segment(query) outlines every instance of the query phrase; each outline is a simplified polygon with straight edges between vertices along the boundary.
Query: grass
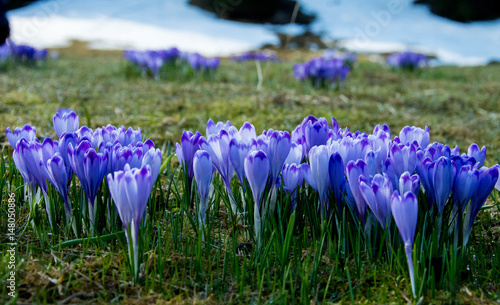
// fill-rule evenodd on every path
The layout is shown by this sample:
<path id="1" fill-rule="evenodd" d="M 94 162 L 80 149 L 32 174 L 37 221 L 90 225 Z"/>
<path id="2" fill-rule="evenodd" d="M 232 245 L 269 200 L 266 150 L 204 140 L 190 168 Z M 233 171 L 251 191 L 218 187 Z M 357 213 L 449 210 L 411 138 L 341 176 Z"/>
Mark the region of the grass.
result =
<path id="1" fill-rule="evenodd" d="M 283 54 L 289 59 L 282 63 L 263 64 L 264 80 L 262 89 L 257 92 L 257 76 L 255 64 L 224 61 L 213 78 L 172 75 L 158 81 L 126 74 L 127 66 L 116 52 L 93 54 L 63 51 L 60 59 L 35 67 L 15 67 L 0 75 L 0 121 L 3 128 L 21 126 L 27 123 L 36 126 L 39 136 L 55 136 L 51 123 L 53 114 L 60 107 L 75 109 L 80 115 L 80 123 L 95 127 L 109 124 L 139 127 L 160 146 L 165 142 L 164 159 L 170 154 L 168 143 L 179 141 L 182 130 L 203 131 L 208 117 L 216 121 L 228 119 L 237 126 L 248 120 L 260 131 L 268 128 L 292 130 L 306 115 L 335 116 L 341 127 L 348 126 L 352 130 L 371 131 L 376 124 L 388 123 L 395 136 L 404 125 L 429 126 L 432 140 L 459 146 L 464 150 L 473 142 L 488 147 L 487 166 L 500 160 L 500 93 L 497 89 L 500 78 L 500 67 L 437 67 L 414 73 L 393 71 L 380 65 L 362 61 L 354 70 L 341 90 L 315 89 L 308 84 L 296 82 L 291 73 L 293 63 L 308 54 Z M 331 225 L 313 225 L 315 218 L 308 218 L 305 210 L 294 220 L 281 215 L 269 221 L 264 233 L 265 247 L 257 249 L 250 243 L 249 228 L 233 219 L 226 209 L 227 195 L 220 183 L 207 218 L 208 228 L 205 243 L 199 237 L 189 204 L 185 202 L 179 168 L 173 163 L 162 175 L 158 190 L 152 197 L 148 211 L 149 222 L 142 230 L 144 253 L 139 284 L 133 285 L 127 261 L 127 244 L 122 234 L 105 239 L 88 239 L 66 243 L 73 238 L 70 232 L 43 233 L 40 239 L 29 225 L 18 243 L 17 288 L 20 302 L 37 303 L 74 302 L 109 303 L 279 303 L 403 303 L 412 302 L 405 255 L 402 247 L 396 247 L 393 255 L 379 246 L 382 236 L 374 237 L 374 252 L 362 239 L 354 226 L 346 226 L 342 233 L 334 234 Z M 451 251 L 440 256 L 441 261 L 446 261 L 446 280 L 422 274 L 440 265 L 425 257 L 415 262 L 417 275 L 424 279 L 418 287 L 426 287 L 421 294 L 425 303 L 495 304 L 499 301 L 500 256 L 499 193 L 489 201 L 496 207 L 481 213 L 473 231 L 468 252 L 456 267 Z M 11 148 L 4 147 L 1 186 L 4 210 L 7 195 L 23 182 L 8 156 Z M 29 212 L 21 189 L 16 189 L 17 235 L 27 222 Z M 2 296 L 6 302 L 7 255 L 4 240 L 0 273 Z M 1 231 L 6 233 L 7 221 L 2 210 Z M 415 243 L 425 248 L 425 239 L 420 235 Z M 103 235 L 119 232 L 103 228 Z"/>

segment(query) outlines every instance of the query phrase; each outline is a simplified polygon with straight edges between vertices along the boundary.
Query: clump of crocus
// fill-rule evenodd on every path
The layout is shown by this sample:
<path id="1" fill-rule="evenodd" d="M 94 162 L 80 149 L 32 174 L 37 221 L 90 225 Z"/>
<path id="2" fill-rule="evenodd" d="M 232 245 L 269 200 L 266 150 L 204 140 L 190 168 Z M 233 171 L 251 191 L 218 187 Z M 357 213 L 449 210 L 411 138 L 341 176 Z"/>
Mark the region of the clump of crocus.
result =
<path id="1" fill-rule="evenodd" d="M 209 73 L 216 71 L 220 63 L 220 58 L 207 58 L 197 53 L 184 53 L 180 55 L 182 56 L 182 58 L 186 60 L 189 65 L 193 70 L 197 72 L 200 71 L 204 72 Z"/>
<path id="2" fill-rule="evenodd" d="M 308 62 L 294 65 L 294 77 L 302 81 L 309 80 L 313 86 L 320 87 L 327 87 L 336 84 L 337 86 L 346 79 L 351 69 L 341 60 L 337 59 L 313 58 Z"/>
<path id="3" fill-rule="evenodd" d="M 135 65 L 141 69 L 144 74 L 150 73 L 156 78 L 158 78 L 160 69 L 166 64 L 176 63 L 175 62 L 179 57 L 180 53 L 177 48 L 169 48 L 171 49 L 159 50 L 150 50 L 144 51 L 124 50 L 124 57 L 131 63 Z"/>
<path id="4" fill-rule="evenodd" d="M 146 211 L 148 199 L 155 181 L 152 178 L 152 171 L 149 165 L 145 165 L 140 168 L 132 168 L 127 164 L 122 171 L 118 171 L 107 175 L 107 180 L 111 196 L 114 201 L 124 228 L 128 244 L 130 265 L 134 276 L 134 280 L 138 281 L 140 259 L 139 256 L 139 230 L 142 218 Z"/>
<path id="5" fill-rule="evenodd" d="M 352 69 L 354 65 L 358 58 L 357 54 L 351 53 L 342 53 L 332 49 L 328 49 L 323 52 L 322 57 L 329 60 L 332 59 L 338 59 L 342 60 L 343 63 Z"/>
<path id="6" fill-rule="evenodd" d="M 231 60 L 236 61 L 249 61 L 253 60 L 258 61 L 268 61 L 275 62 L 280 61 L 278 57 L 274 52 L 270 51 L 257 52 L 255 51 L 249 51 L 251 52 L 246 52 L 240 55 L 231 57 Z"/>
<path id="7" fill-rule="evenodd" d="M 15 44 L 12 40 L 9 40 L 0 46 L 0 61 L 12 60 L 18 62 L 31 64 L 46 59 L 48 54 L 48 49 L 37 49 L 31 46 L 27 45 L 19 45 Z"/>
<path id="8" fill-rule="evenodd" d="M 425 55 L 417 53 L 410 51 L 403 52 L 397 53 L 387 56 L 387 62 L 391 67 L 412 71 L 422 67 L 428 64 L 429 59 Z"/>

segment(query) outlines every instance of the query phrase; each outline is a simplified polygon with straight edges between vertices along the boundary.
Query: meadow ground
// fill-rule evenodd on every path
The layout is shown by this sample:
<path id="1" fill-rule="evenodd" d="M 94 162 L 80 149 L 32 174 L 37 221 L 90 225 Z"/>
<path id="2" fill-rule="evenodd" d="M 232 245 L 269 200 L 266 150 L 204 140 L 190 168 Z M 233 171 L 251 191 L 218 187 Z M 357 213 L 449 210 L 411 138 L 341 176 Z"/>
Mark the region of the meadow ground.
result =
<path id="1" fill-rule="evenodd" d="M 335 117 L 341 127 L 370 132 L 376 124 L 388 124 L 394 136 L 406 125 L 429 126 L 432 140 L 466 149 L 472 142 L 488 148 L 486 166 L 500 162 L 500 66 L 468 67 L 435 67 L 412 73 L 392 70 L 380 64 L 369 63 L 362 58 L 339 90 L 313 88 L 309 83 L 301 83 L 293 78 L 293 64 L 308 53 L 284 53 L 286 60 L 280 63 L 262 63 L 263 75 L 262 89 L 257 90 L 257 70 L 254 62 L 240 63 L 223 60 L 219 70 L 211 77 L 174 74 L 158 80 L 132 75 L 120 52 L 76 52 L 61 50 L 60 58 L 35 67 L 19 66 L 0 72 L 0 127 L 4 130 L 29 123 L 37 128 L 37 135 L 55 137 L 51 118 L 58 108 L 73 108 L 80 116 L 80 123 L 94 128 L 108 124 L 140 127 L 145 137 L 153 139 L 159 148 L 179 141 L 183 130 L 204 132 L 207 120 L 221 121 L 230 120 L 236 127 L 249 120 L 259 132 L 269 128 L 292 131 L 309 113 L 318 117 Z M 278 266 L 278 245 L 271 247 L 267 261 L 260 267 L 253 256 L 240 251 L 245 239 L 231 241 L 227 215 L 216 215 L 218 229 L 212 246 L 203 246 L 180 210 L 178 197 L 161 194 L 149 236 L 150 248 L 146 254 L 144 271 L 149 276 L 136 286 L 131 285 L 123 236 L 108 241 L 82 242 L 62 248 L 56 245 L 72 238 L 62 234 L 49 236 L 50 245 L 40 245 L 29 226 L 19 242 L 18 286 L 19 302 L 42 303 L 85 301 L 106 304 L 112 302 L 149 303 L 216 303 L 223 301 L 238 303 L 260 302 L 279 303 L 302 303 L 309 299 L 313 302 L 404 303 L 411 300 L 411 292 L 404 274 L 407 265 L 375 261 L 363 262 L 351 257 L 344 261 L 328 257 L 335 244 L 303 247 L 300 255 L 295 254 L 288 265 Z M 474 257 L 453 289 L 440 288 L 424 293 L 424 303 L 498 303 L 500 299 L 500 221 L 498 200 L 492 198 L 493 208 L 481 213 L 471 243 Z M 171 179 L 176 176 L 176 157 L 168 173 L 160 176 L 164 193 L 171 192 Z M 4 301 L 7 274 L 5 244 L 2 243 L 1 288 Z M 28 215 L 27 208 L 19 207 L 18 234 L 24 228 Z M 3 155 L 11 154 L 11 150 L 2 132 Z M 11 185 L 7 183 L 2 186 L 3 202 Z M 309 275 L 318 277 L 307 284 L 301 284 Z M 18 182 L 8 167 L 3 173 Z M 0 227 L 5 232 L 7 219 L 1 218 Z"/>

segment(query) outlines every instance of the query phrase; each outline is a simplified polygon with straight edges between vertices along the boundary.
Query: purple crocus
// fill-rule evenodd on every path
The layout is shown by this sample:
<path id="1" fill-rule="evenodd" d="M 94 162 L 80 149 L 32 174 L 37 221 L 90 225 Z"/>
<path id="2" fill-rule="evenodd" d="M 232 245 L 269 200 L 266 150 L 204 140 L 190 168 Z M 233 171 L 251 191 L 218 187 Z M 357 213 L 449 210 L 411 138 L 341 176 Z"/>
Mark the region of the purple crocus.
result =
<path id="1" fill-rule="evenodd" d="M 399 141 L 401 144 L 408 145 L 416 143 L 417 147 L 426 148 L 429 143 L 430 137 L 430 132 L 427 126 L 423 129 L 419 127 L 411 126 L 413 127 L 407 126 L 400 131 L 399 138 L 395 139 L 395 141 Z"/>
<path id="2" fill-rule="evenodd" d="M 389 227 L 391 212 L 391 198 L 393 191 L 392 182 L 384 175 L 376 174 L 373 178 L 371 182 L 363 176 L 359 176 L 359 189 L 364 199 L 374 214 L 380 224 L 383 228 Z"/>
<path id="3" fill-rule="evenodd" d="M 206 215 L 206 207 L 209 194 L 209 190 L 213 174 L 213 166 L 212 161 L 208 152 L 203 150 L 199 150 L 195 153 L 193 163 L 194 175 L 196 180 L 198 193 L 200 200 L 198 211 L 198 219 L 200 228 L 204 227 Z"/>
<path id="4" fill-rule="evenodd" d="M 199 140 L 202 135 L 198 132 L 195 134 L 189 131 L 184 131 L 181 138 L 181 144 L 176 143 L 176 155 L 181 165 L 184 169 L 188 176 L 188 183 L 189 191 L 192 184 L 193 174 L 194 176 L 193 169 L 193 158 L 195 153 L 199 148 Z"/>
<path id="5" fill-rule="evenodd" d="M 417 174 L 413 175 L 412 175 L 408 172 L 404 172 L 399 179 L 399 189 L 398 189 L 400 194 L 403 194 L 407 192 L 413 192 L 417 197 L 420 190 L 420 178 Z"/>
<path id="6" fill-rule="evenodd" d="M 271 176 L 272 180 L 271 183 L 276 183 L 278 177 L 289 154 L 291 146 L 291 137 L 289 133 L 280 131 L 273 131 L 270 137 L 268 151 L 268 156 L 270 164 L 271 170 Z"/>
<path id="7" fill-rule="evenodd" d="M 302 145 L 297 143 L 297 142 L 292 141 L 291 144 L 290 151 L 285 161 L 285 164 L 293 164 L 291 163 L 299 164 L 302 162 L 303 156 L 303 149 Z"/>
<path id="8" fill-rule="evenodd" d="M 399 231 L 404 244 L 407 257 L 411 283 L 414 297 L 416 296 L 413 262 L 412 253 L 414 238 L 417 225 L 418 215 L 418 206 L 417 197 L 411 192 L 407 192 L 400 197 L 396 190 L 391 197 L 391 206 L 392 214 Z"/>
<path id="9" fill-rule="evenodd" d="M 472 157 L 478 162 L 477 167 L 482 167 L 484 163 L 486 156 L 486 146 L 483 146 L 480 150 L 478 145 L 474 143 L 468 149 L 468 153 L 466 154 L 470 157 Z"/>
<path id="10" fill-rule="evenodd" d="M 395 174 L 399 177 L 405 172 L 407 171 L 412 174 L 415 171 L 417 163 L 417 157 L 416 150 L 415 146 L 411 144 L 407 146 L 402 144 L 393 143 L 390 150 L 389 157 L 392 161 L 393 167 L 394 165 Z"/>
<path id="11" fill-rule="evenodd" d="M 282 175 L 284 184 L 284 188 L 287 193 L 290 194 L 291 208 L 292 214 L 295 209 L 297 204 L 296 200 L 297 192 L 297 188 L 302 185 L 304 180 L 301 168 L 301 166 L 294 163 L 290 164 L 285 164 L 282 170 Z"/>
<path id="12" fill-rule="evenodd" d="M 335 152 L 330 156 L 329 165 L 329 178 L 332 189 L 337 203 L 340 209 L 344 197 L 346 181 L 345 174 L 345 170 L 342 158 L 339 153 Z"/>
<path id="13" fill-rule="evenodd" d="M 220 130 L 224 130 L 228 131 L 231 126 L 232 126 L 230 121 L 229 120 L 225 123 L 221 122 L 218 122 L 216 125 L 212 119 L 209 119 L 207 123 L 206 130 L 206 136 L 214 135 L 218 134 Z"/>
<path id="14" fill-rule="evenodd" d="M 159 175 L 162 164 L 162 158 L 160 149 L 155 148 L 150 146 L 146 146 L 151 148 L 145 152 L 143 157 L 141 167 L 148 165 L 150 166 L 152 173 L 152 180 L 153 182 L 152 187 L 154 187 L 154 183 L 155 183 Z"/>
<path id="15" fill-rule="evenodd" d="M 454 177 L 454 165 L 449 158 L 441 157 L 430 166 L 430 174 L 431 174 L 434 193 L 435 203 L 438 210 L 439 215 L 442 215 L 447 201 L 450 196 L 452 190 Z"/>
<path id="16" fill-rule="evenodd" d="M 233 195 L 231 189 L 231 182 L 234 172 L 234 168 L 231 162 L 229 152 L 230 154 L 230 139 L 227 130 L 220 130 L 217 135 L 210 135 L 207 140 L 203 137 L 200 137 L 199 142 L 199 147 L 209 153 L 212 161 L 215 167 L 223 179 L 226 189 L 229 194 L 233 213 L 236 213 L 236 206 Z"/>
<path id="17" fill-rule="evenodd" d="M 142 218 L 146 211 L 148 199 L 150 194 L 147 190 L 151 190 L 153 184 L 151 168 L 147 164 L 139 169 L 135 168 L 131 169 L 127 163 L 122 171 L 118 171 L 107 175 L 107 180 L 110 192 L 125 230 L 127 241 L 129 245 L 129 255 L 130 262 L 133 267 L 135 281 L 139 274 L 139 255 L 138 251 L 139 233 L 139 229 Z M 93 154 L 91 149 L 89 156 Z M 130 247 L 130 242 L 132 242 L 132 247 Z"/>
<path id="18" fill-rule="evenodd" d="M 36 131 L 35 127 L 29 126 L 31 125 L 26 124 L 22 128 L 16 127 L 13 133 L 9 127 L 7 127 L 6 132 L 6 136 L 9 142 L 13 149 L 17 148 L 16 147 L 17 142 L 22 138 L 26 139 L 29 142 L 34 141 L 36 138 Z"/>
<path id="19" fill-rule="evenodd" d="M 245 187 L 244 178 L 244 161 L 246 156 L 251 148 L 251 143 L 246 144 L 243 140 L 239 140 L 234 138 L 230 140 L 229 151 L 229 155 L 231 163 L 241 184 L 242 184 L 243 188 Z"/>
<path id="20" fill-rule="evenodd" d="M 101 153 L 97 153 L 89 141 L 84 140 L 75 147 L 70 143 L 68 147 L 68 159 L 73 170 L 78 178 L 87 197 L 89 208 L 89 214 L 92 225 L 94 225 L 95 215 L 96 211 L 94 207 L 95 200 L 103 179 L 107 172 L 108 164 L 108 152 Z"/>
<path id="21" fill-rule="evenodd" d="M 72 133 L 79 129 L 79 118 L 74 111 L 65 112 L 64 113 L 58 112 L 54 114 L 53 119 L 53 123 L 54 129 L 58 137 L 60 138 L 66 133 Z"/>
<path id="22" fill-rule="evenodd" d="M 257 242 L 260 247 L 261 241 L 261 226 L 260 205 L 263 194 L 267 184 L 270 170 L 270 163 L 266 153 L 260 150 L 249 152 L 244 162 L 245 173 L 251 189 L 254 201 L 254 228 Z"/>
<path id="23" fill-rule="evenodd" d="M 329 163 L 330 157 L 328 149 L 325 145 L 321 145 L 312 147 L 309 151 L 310 172 L 306 170 L 304 173 L 304 179 L 314 188 L 318 191 L 320 201 L 320 205 L 319 207 L 321 215 L 324 220 L 327 215 L 328 209 L 328 195 L 330 183 L 329 176 Z"/>
<path id="24" fill-rule="evenodd" d="M 499 179 L 500 166 L 497 165 L 490 168 L 485 167 L 479 168 L 479 179 L 478 186 L 472 197 L 469 205 L 466 212 L 466 218 L 464 222 L 464 240 L 463 244 L 466 245 L 468 242 L 474 220 L 485 203 L 487 199 L 495 187 L 496 184 Z"/>
<path id="25" fill-rule="evenodd" d="M 347 180 L 355 200 L 358 214 L 364 226 L 367 217 L 365 217 L 367 204 L 363 196 L 359 187 L 359 180 L 361 175 L 362 177 L 369 181 L 369 176 L 367 164 L 362 160 L 360 159 L 355 162 L 350 160 L 346 168 L 347 176 Z"/>
<path id="26" fill-rule="evenodd" d="M 321 118 L 316 121 L 308 121 L 303 128 L 306 146 L 306 150 L 309 151 L 312 147 L 320 145 L 325 145 L 329 138 L 329 134 L 331 130 L 326 119 L 325 118 Z"/>

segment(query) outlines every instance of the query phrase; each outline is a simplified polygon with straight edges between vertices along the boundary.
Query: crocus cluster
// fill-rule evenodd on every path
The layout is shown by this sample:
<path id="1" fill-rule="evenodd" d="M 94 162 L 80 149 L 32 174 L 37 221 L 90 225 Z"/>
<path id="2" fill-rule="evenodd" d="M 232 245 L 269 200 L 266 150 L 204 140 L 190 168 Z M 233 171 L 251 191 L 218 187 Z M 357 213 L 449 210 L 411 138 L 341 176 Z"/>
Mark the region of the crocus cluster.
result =
<path id="1" fill-rule="evenodd" d="M 424 66 L 428 64 L 428 59 L 425 55 L 417 53 L 410 51 L 403 52 L 397 53 L 387 56 L 387 62 L 391 67 L 409 70 L 413 70 Z"/>
<path id="2" fill-rule="evenodd" d="M 466 245 L 474 220 L 498 181 L 500 166 L 485 167 L 486 148 L 473 144 L 463 154 L 458 147 L 452 149 L 447 145 L 430 141 L 429 127 L 424 128 L 405 126 L 395 138 L 387 125 L 378 125 L 369 133 L 340 128 L 336 120 L 308 116 L 290 133 L 286 131 L 264 130 L 261 135 L 257 135 L 254 126 L 247 122 L 238 129 L 229 123 L 208 121 L 205 138 L 200 133 L 184 132 L 180 144 L 176 144 L 177 155 L 191 181 L 193 176 L 197 179 L 199 196 L 206 205 L 214 168 L 221 177 L 230 196 L 233 175 L 239 180 L 241 187 L 250 186 L 254 203 L 254 214 L 255 240 L 260 241 L 261 217 L 271 210 L 276 199 L 273 195 L 273 188 L 289 196 L 293 210 L 302 203 L 296 200 L 299 189 L 309 187 L 316 191 L 318 198 L 317 213 L 325 220 L 338 209 L 350 209 L 364 227 L 369 217 L 375 219 L 383 230 L 389 228 L 393 218 L 400 232 L 408 256 L 413 289 L 414 284 L 411 252 L 418 221 L 418 197 L 426 198 L 426 211 L 441 223 L 454 224 L 458 221 L 464 232 L 463 246 Z M 453 210 L 452 214 L 445 214 L 444 210 Z M 232 210 L 238 212 L 234 204 Z"/>
<path id="3" fill-rule="evenodd" d="M 236 61 L 254 61 L 252 60 L 259 61 L 268 61 L 275 62 L 279 61 L 279 59 L 274 52 L 265 52 L 267 51 L 261 52 L 257 52 L 251 51 L 253 52 L 247 52 L 237 56 L 233 56 L 232 55 L 231 60 Z"/>
<path id="4" fill-rule="evenodd" d="M 322 57 L 329 60 L 334 59 L 338 59 L 342 60 L 343 63 L 351 68 L 357 60 L 358 58 L 357 54 L 351 53 L 342 53 L 335 50 L 330 49 L 323 51 Z"/>
<path id="5" fill-rule="evenodd" d="M 64 203 L 67 224 L 72 220 L 72 210 L 68 190 L 74 173 L 78 179 L 88 201 L 88 214 L 91 224 L 94 225 L 96 198 L 104 177 L 119 172 L 135 170 L 141 173 L 147 172 L 149 183 L 147 188 L 141 188 L 141 195 L 148 197 L 157 178 L 161 164 L 161 153 L 150 139 L 142 142 L 142 133 L 140 129 L 135 130 L 131 128 L 117 127 L 110 125 L 93 130 L 86 126 L 79 127 L 79 117 L 70 109 L 61 109 L 53 116 L 53 126 L 58 139 L 44 138 L 41 143 L 36 136 L 36 131 L 34 127 L 26 125 L 13 131 L 7 127 L 7 138 L 14 149 L 13 154 L 14 161 L 26 184 L 30 186 L 29 192 L 32 198 L 39 187 L 45 197 L 46 208 L 50 223 L 54 226 L 53 211 L 48 195 L 48 181 L 61 195 Z M 119 183 L 120 179 L 115 179 L 114 186 L 119 187 L 119 191 L 111 193 L 125 227 L 128 223 L 128 219 L 143 209 L 144 202 L 125 203 L 123 198 L 133 194 L 133 189 L 129 188 L 130 181 L 125 178 L 123 185 Z M 134 217 L 137 225 L 141 218 Z"/>
<path id="6" fill-rule="evenodd" d="M 336 58 L 332 59 L 318 58 L 314 58 L 307 62 L 294 65 L 294 77 L 302 81 L 309 80 L 314 86 L 323 87 L 345 81 L 351 69 L 341 60 Z"/>
<path id="7" fill-rule="evenodd" d="M 0 46 L 0 61 L 13 60 L 29 63 L 33 63 L 42 60 L 46 60 L 48 53 L 48 49 L 37 49 L 33 47 L 26 45 L 16 45 L 13 41 L 9 40 Z"/>
<path id="8" fill-rule="evenodd" d="M 169 48 L 171 49 L 157 50 L 138 51 L 130 50 L 124 50 L 124 57 L 130 62 L 141 68 L 145 72 L 150 71 L 153 75 L 157 76 L 162 66 L 167 63 L 172 63 L 176 61 L 179 57 L 180 53 L 177 48 Z"/>
<path id="9" fill-rule="evenodd" d="M 207 58 L 197 53 L 190 53 L 186 52 L 181 54 L 181 58 L 186 62 L 188 63 L 191 68 L 195 71 L 200 71 L 211 72 L 217 70 L 218 67 L 220 63 L 220 58 Z"/>

